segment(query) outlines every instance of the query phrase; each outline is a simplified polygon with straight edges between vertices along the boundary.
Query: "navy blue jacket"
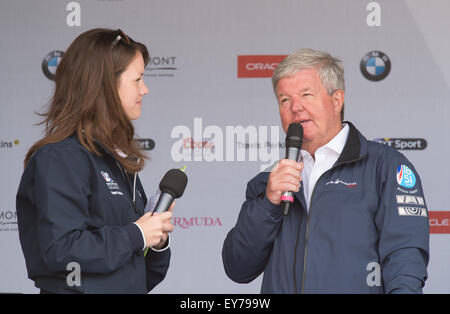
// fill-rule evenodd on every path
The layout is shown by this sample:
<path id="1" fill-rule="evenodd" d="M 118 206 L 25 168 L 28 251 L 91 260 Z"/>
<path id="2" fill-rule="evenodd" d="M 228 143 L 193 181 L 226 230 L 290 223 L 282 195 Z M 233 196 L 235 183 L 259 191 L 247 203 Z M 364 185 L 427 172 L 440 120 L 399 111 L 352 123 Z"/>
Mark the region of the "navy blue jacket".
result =
<path id="1" fill-rule="evenodd" d="M 391 147 L 368 141 L 349 122 L 350 130 L 346 145 L 334 166 L 320 177 L 314 189 L 308 214 L 302 187 L 296 194 L 288 216 L 284 217 L 279 206 L 270 202 L 265 195 L 269 173 L 265 172 L 259 174 L 248 183 L 246 197 L 235 226 L 228 234 L 224 242 L 222 254 L 225 271 L 230 278 L 239 283 L 250 282 L 264 272 L 261 293 L 420 293 L 427 277 L 427 268 L 429 257 L 429 226 L 426 206 L 419 176 L 409 161 L 400 153 Z"/>
<path id="2" fill-rule="evenodd" d="M 147 199 L 138 177 L 136 181 L 135 201 L 133 205 L 133 175 L 126 173 L 113 156 L 98 142 L 98 147 L 103 157 L 96 156 L 84 148 L 74 135 L 58 143 L 45 145 L 32 156 L 23 174 L 17 194 L 16 203 L 20 241 L 25 258 L 29 278 L 35 281 L 36 287 L 54 293 L 147 293 L 165 277 L 170 262 L 170 248 L 162 252 L 149 251 L 145 258 L 142 251 L 144 244 L 141 232 L 134 222 L 143 215 Z M 78 263 L 80 271 L 80 286 L 74 280 L 72 262 Z"/>

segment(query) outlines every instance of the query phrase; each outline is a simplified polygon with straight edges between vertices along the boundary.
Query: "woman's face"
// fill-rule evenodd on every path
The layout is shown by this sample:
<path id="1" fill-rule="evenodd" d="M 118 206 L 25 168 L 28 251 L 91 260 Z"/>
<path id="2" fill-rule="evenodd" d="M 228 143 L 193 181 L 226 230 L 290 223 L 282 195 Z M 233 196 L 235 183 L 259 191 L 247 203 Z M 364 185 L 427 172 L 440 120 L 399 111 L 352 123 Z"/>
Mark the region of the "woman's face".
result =
<path id="1" fill-rule="evenodd" d="M 142 110 L 142 96 L 148 94 L 148 89 L 143 81 L 143 76 L 145 68 L 144 61 L 141 53 L 139 52 L 120 76 L 118 82 L 118 93 L 123 107 L 129 119 L 134 120 L 140 117 Z"/>

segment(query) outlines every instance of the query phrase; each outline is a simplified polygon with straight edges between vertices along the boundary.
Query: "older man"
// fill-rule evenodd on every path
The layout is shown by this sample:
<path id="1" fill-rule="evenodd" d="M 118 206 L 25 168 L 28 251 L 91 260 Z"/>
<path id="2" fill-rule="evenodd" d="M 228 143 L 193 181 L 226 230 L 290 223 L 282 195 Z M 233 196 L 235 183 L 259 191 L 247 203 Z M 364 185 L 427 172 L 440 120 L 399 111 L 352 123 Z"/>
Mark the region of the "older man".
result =
<path id="1" fill-rule="evenodd" d="M 343 111 L 345 91 L 344 70 L 339 60 L 324 52 L 308 49 L 300 49 L 282 61 L 275 71 L 272 80 L 284 132 L 291 123 L 302 123 L 304 135 L 300 162 L 285 159 L 278 162 L 270 172 L 260 173 L 248 183 L 246 197 L 235 227 L 228 234 L 224 243 L 222 255 L 226 273 L 233 280 L 240 283 L 250 282 L 264 272 L 261 293 L 421 293 L 426 279 L 429 256 L 429 228 L 426 205 L 419 176 L 410 162 L 401 154 L 392 148 L 369 141 L 349 122 L 343 122 Z M 295 198 L 288 215 L 284 217 L 279 206 L 282 191 L 294 191 Z"/>

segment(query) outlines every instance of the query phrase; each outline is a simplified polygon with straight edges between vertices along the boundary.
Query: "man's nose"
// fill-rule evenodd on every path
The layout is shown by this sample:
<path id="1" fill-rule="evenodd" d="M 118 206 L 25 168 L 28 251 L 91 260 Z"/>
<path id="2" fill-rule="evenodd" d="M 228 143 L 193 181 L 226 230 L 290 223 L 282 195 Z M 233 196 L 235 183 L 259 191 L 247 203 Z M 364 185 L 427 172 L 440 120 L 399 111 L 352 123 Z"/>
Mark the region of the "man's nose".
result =
<path id="1" fill-rule="evenodd" d="M 291 111 L 295 113 L 296 112 L 303 111 L 304 109 L 304 105 L 302 100 L 298 97 L 294 97 L 292 100 L 291 105 Z"/>

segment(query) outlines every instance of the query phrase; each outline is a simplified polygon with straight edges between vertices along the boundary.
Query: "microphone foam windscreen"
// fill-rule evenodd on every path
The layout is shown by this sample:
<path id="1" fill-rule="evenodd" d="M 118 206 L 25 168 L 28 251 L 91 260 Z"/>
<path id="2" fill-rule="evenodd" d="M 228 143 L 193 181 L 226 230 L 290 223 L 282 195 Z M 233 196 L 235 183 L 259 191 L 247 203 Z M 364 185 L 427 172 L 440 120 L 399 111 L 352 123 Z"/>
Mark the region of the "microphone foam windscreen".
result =
<path id="1" fill-rule="evenodd" d="M 161 181 L 159 187 L 161 192 L 171 194 L 174 198 L 178 198 L 182 196 L 187 185 L 188 180 L 187 176 L 184 172 L 179 169 L 170 169 L 164 176 Z"/>
<path id="2" fill-rule="evenodd" d="M 299 149 L 301 148 L 303 136 L 303 128 L 301 124 L 299 123 L 291 123 L 288 128 L 287 132 L 286 141 L 286 147 L 296 147 Z"/>

